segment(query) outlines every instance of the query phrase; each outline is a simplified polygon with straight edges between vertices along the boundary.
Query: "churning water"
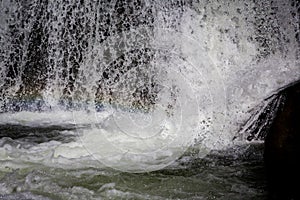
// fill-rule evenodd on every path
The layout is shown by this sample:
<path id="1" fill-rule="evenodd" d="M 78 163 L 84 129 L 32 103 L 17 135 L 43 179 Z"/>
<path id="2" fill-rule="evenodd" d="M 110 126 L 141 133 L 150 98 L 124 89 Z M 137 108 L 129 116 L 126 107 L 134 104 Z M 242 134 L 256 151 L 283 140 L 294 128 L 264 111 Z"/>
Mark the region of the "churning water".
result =
<path id="1" fill-rule="evenodd" d="M 281 87 L 300 78 L 299 1 L 208 1 L 187 0 L 169 1 L 152 0 L 76 1 L 50 1 L 34 0 L 30 1 L 2 0 L 0 6 L 0 199 L 266 199 L 266 194 L 262 159 L 263 143 L 258 136 L 255 141 L 247 141 L 247 130 L 243 124 L 265 104 L 264 100 Z"/>

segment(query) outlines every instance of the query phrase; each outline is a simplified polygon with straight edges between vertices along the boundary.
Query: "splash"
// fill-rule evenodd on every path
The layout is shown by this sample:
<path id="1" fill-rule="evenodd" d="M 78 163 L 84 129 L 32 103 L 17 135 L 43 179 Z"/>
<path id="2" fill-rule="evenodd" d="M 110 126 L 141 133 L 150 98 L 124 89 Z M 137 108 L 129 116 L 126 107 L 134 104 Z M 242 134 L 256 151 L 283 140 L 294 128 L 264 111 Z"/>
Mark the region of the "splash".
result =
<path id="1" fill-rule="evenodd" d="M 78 126 L 78 131 L 72 133 L 78 136 L 78 141 L 55 148 L 53 155 L 70 158 L 84 157 L 89 154 L 102 163 L 119 170 L 134 172 L 151 171 L 163 168 L 179 158 L 188 147 L 193 146 L 199 149 L 199 156 L 204 157 L 210 150 L 227 148 L 234 144 L 232 139 L 245 121 L 252 114 L 251 109 L 279 88 L 300 78 L 299 49 L 299 5 L 294 1 L 285 2 L 277 1 L 251 2 L 241 1 L 229 3 L 204 1 L 133 1 L 129 2 L 125 1 L 54 1 L 50 2 L 30 1 L 1 1 L 0 42 L 1 46 L 0 73 L 0 100 L 1 124 L 14 123 L 25 125 L 43 126 L 47 124 L 72 124 Z M 74 155 L 67 152 L 77 149 Z"/>

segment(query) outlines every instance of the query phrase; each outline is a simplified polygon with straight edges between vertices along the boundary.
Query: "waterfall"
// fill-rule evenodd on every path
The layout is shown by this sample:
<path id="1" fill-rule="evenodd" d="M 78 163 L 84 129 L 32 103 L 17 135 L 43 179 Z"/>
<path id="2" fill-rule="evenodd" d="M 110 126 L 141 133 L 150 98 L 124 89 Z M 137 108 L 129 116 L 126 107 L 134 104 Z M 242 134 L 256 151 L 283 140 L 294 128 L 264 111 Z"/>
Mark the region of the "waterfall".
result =
<path id="1" fill-rule="evenodd" d="M 96 128 L 105 129 L 100 135 L 105 135 L 108 142 L 122 149 L 115 152 L 98 153 L 92 151 L 99 144 L 93 143 L 95 133 L 91 131 L 78 134 L 92 136 L 81 140 L 86 144 L 89 152 L 95 155 L 99 153 L 98 160 L 104 160 L 112 167 L 138 170 L 146 166 L 134 168 L 135 163 L 141 161 L 145 164 L 150 160 L 158 160 L 154 168 L 146 169 L 153 170 L 159 168 L 179 157 L 184 149 L 197 144 L 204 156 L 210 149 L 221 149 L 233 143 L 232 139 L 241 126 L 253 113 L 253 108 L 279 88 L 300 78 L 299 4 L 296 0 L 282 1 L 219 1 L 179 0 L 175 1 L 145 0 L 114 0 L 104 1 L 82 0 L 52 1 L 34 0 L 30 1 L 2 0 L 0 4 L 0 111 L 3 115 L 1 123 L 8 123 L 5 119 L 9 116 L 10 122 L 19 117 L 18 113 L 29 112 L 41 115 L 30 118 L 33 122 L 42 116 L 49 116 L 55 112 L 63 113 L 72 112 L 72 119 L 79 125 L 83 119 L 87 123 L 93 123 Z M 130 158 L 134 164 L 118 167 L 119 156 L 126 150 L 133 155 Z M 122 130 L 131 142 L 122 144 L 123 136 L 118 136 L 116 127 Z M 162 151 L 154 155 L 147 153 L 158 148 Z M 141 158 L 135 158 L 135 154 L 146 154 Z M 44 119 L 57 122 L 56 117 Z M 103 112 L 114 117 L 103 117 Z M 116 160 L 112 161 L 107 158 L 116 156 Z M 141 148 L 140 143 L 148 147 Z M 172 158 L 164 160 L 168 155 Z M 178 148 L 182 150 L 172 150 Z"/>

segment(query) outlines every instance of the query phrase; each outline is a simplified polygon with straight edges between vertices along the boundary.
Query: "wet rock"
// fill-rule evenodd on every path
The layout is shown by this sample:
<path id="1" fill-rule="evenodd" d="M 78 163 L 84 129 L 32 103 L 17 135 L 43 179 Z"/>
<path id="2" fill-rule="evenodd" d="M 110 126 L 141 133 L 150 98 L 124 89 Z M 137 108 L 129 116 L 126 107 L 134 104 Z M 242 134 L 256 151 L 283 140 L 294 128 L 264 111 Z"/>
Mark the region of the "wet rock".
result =
<path id="1" fill-rule="evenodd" d="M 299 162 L 300 148 L 300 80 L 298 82 L 282 90 L 278 94 L 278 96 L 282 96 L 284 99 L 280 106 L 267 134 L 265 140 L 265 148 L 264 157 L 266 168 L 270 199 L 300 199 L 300 193 L 298 190 L 298 182 L 300 179 L 300 166 Z"/>

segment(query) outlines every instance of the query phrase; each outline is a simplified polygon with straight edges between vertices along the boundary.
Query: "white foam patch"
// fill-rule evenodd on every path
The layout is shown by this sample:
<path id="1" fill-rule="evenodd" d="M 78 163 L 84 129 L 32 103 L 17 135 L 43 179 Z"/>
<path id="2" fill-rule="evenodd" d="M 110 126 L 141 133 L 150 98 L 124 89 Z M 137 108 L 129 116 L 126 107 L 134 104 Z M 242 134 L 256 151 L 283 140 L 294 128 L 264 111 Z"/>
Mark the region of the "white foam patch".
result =
<path id="1" fill-rule="evenodd" d="M 80 126 L 86 124 L 92 124 L 97 122 L 97 118 L 93 115 L 95 114 L 85 111 L 71 111 L 55 110 L 57 111 L 41 112 L 34 112 L 26 111 L 11 113 L 0 113 L 0 124 L 11 124 L 27 126 L 37 126 L 44 127 L 42 126 L 61 125 L 76 125 Z M 111 113 L 103 111 L 98 117 L 103 117 L 104 118 Z"/>
<path id="2" fill-rule="evenodd" d="M 71 123 L 79 128 L 74 130 L 62 131 L 62 134 L 72 135 L 77 136 L 77 140 L 69 143 L 62 143 L 58 141 L 52 141 L 30 146 L 30 148 L 24 148 L 16 143 L 4 142 L 5 143 L 0 149 L 0 160 L 11 160 L 10 167 L 18 167 L 22 163 L 42 163 L 48 166 L 63 166 L 67 168 L 77 168 L 90 166 L 101 168 L 108 166 L 122 171 L 137 172 L 151 171 L 160 169 L 172 163 L 183 154 L 188 147 L 192 144 L 197 135 L 197 130 L 193 129 L 198 125 L 192 123 L 197 115 L 186 108 L 192 115 L 183 115 L 183 117 L 177 113 L 173 117 L 167 116 L 165 112 L 146 113 L 140 112 L 131 112 L 120 110 L 113 112 L 109 110 L 101 112 L 78 112 L 72 113 L 68 112 L 44 113 L 36 113 L 22 112 L 8 115 L 6 112 L 7 117 L 1 116 L 1 124 L 15 124 L 36 127 L 46 127 L 53 124 L 67 127 Z M 139 125 L 136 123 L 138 118 Z"/>

